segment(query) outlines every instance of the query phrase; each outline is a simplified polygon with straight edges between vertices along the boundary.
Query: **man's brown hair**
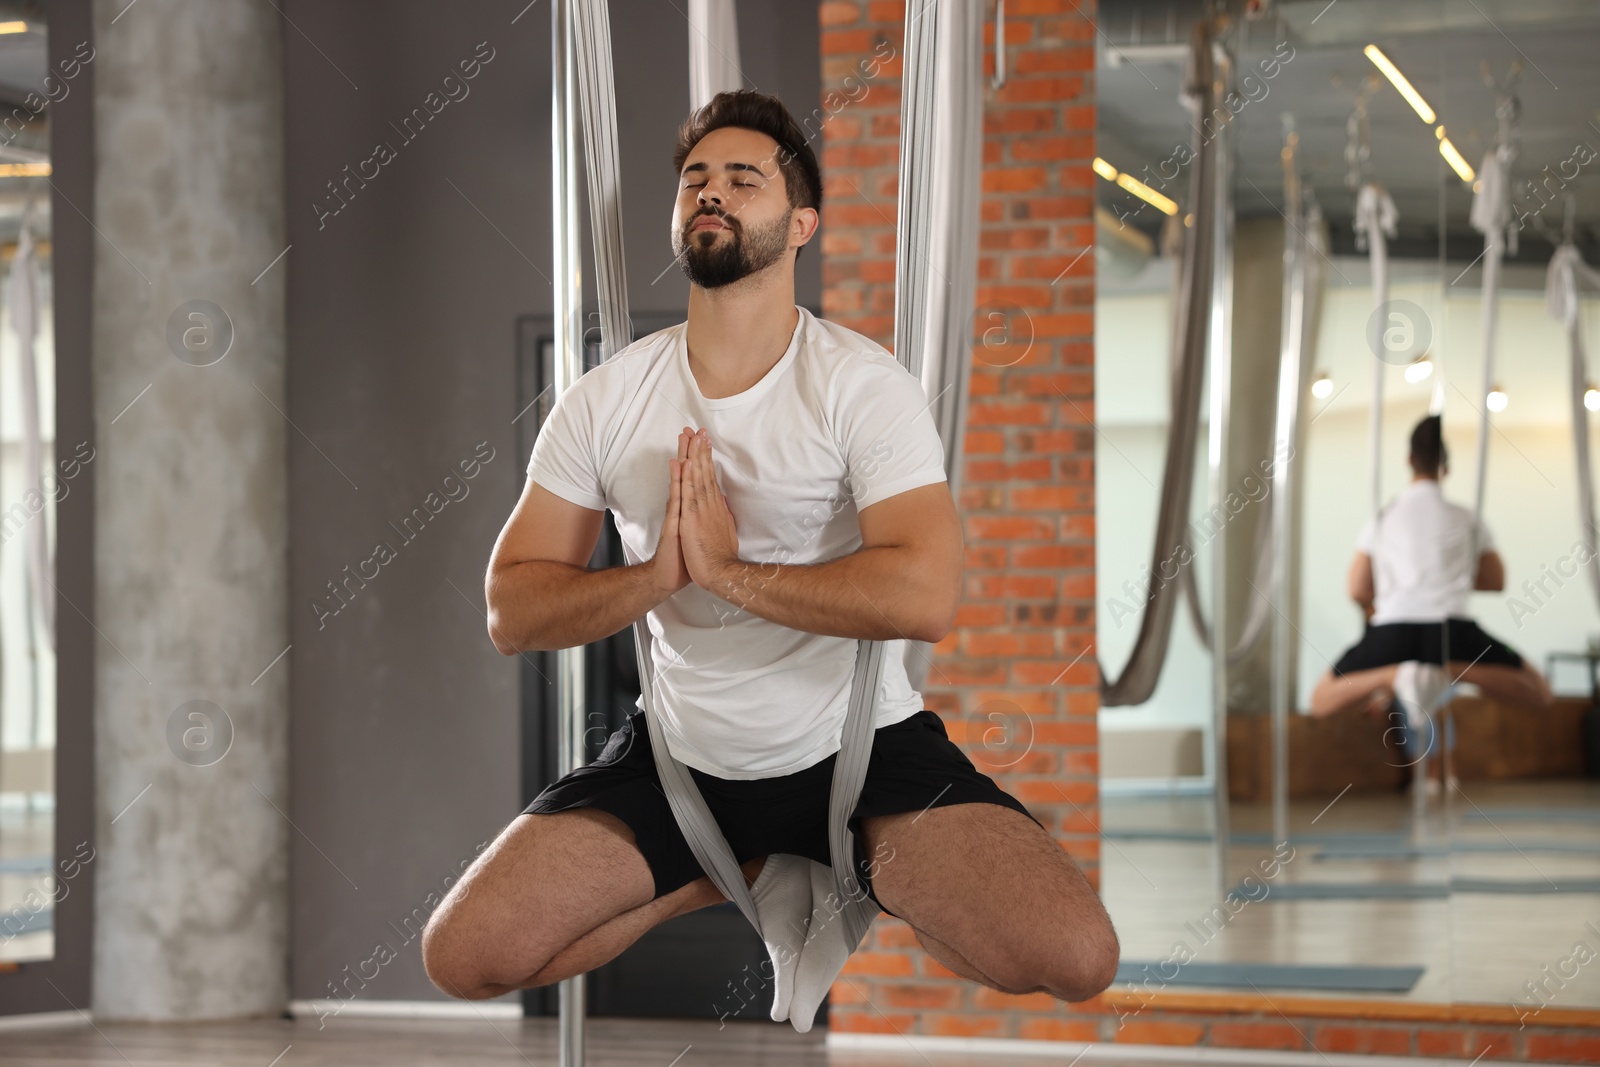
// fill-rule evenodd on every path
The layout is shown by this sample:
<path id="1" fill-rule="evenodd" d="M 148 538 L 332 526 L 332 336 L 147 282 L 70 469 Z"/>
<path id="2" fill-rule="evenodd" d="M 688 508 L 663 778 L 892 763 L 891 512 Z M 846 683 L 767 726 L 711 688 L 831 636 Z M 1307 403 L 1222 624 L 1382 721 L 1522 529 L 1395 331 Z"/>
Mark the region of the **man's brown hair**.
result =
<path id="1" fill-rule="evenodd" d="M 687 157 L 699 141 L 714 130 L 725 127 L 746 128 L 765 134 L 777 142 L 776 161 L 785 183 L 788 202 L 791 208 L 809 207 L 820 211 L 823 197 L 823 185 L 817 160 L 801 128 L 778 97 L 752 90 L 736 90 L 718 93 L 708 103 L 691 113 L 678 130 L 674 155 L 674 173 L 680 176 Z M 804 247 L 796 249 L 796 259 Z"/>
<path id="2" fill-rule="evenodd" d="M 1442 438 L 1442 422 L 1439 415 L 1430 415 L 1416 424 L 1410 439 L 1410 463 L 1416 473 L 1430 477 L 1438 477 L 1441 466 L 1448 463 L 1448 453 Z"/>

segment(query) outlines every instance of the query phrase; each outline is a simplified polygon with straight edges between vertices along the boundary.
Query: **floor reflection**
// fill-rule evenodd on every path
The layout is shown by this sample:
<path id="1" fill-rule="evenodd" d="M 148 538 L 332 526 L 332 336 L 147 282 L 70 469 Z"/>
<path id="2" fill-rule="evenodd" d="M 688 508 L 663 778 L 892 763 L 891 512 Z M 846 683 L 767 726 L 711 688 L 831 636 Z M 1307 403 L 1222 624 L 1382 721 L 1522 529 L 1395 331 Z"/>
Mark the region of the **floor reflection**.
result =
<path id="1" fill-rule="evenodd" d="M 54 958 L 53 909 L 49 900 L 56 891 L 53 873 L 54 813 L 42 810 L 31 813 L 20 807 L 0 811 L 0 963 Z"/>
<path id="2" fill-rule="evenodd" d="M 1102 892 L 1121 938 L 1125 960 L 1219 963 L 1315 964 L 1326 968 L 1418 966 L 1423 972 L 1408 992 L 1279 990 L 1304 995 L 1522 1006 L 1600 1007 L 1600 782 L 1466 782 L 1447 802 L 1434 798 L 1419 822 L 1408 794 L 1355 794 L 1291 805 L 1292 855 L 1269 876 L 1271 812 L 1266 805 L 1235 804 L 1227 884 L 1238 895 L 1224 908 L 1210 834 L 1212 802 L 1209 796 L 1105 797 L 1103 802 Z M 1205 991 L 1173 979 L 1182 969 L 1171 965 L 1146 976 L 1145 990 Z"/>

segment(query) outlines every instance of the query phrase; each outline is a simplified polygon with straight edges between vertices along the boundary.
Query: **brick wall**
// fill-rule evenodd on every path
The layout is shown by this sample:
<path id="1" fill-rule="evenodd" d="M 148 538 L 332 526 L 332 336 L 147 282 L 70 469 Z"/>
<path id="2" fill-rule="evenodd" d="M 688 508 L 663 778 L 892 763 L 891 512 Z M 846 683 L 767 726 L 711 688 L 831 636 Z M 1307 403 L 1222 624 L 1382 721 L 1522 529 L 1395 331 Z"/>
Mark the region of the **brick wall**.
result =
<path id="1" fill-rule="evenodd" d="M 978 291 L 961 507 L 967 549 L 965 599 L 950 638 L 938 645 L 923 696 L 978 767 L 1018 798 L 1057 835 L 1094 882 L 1098 883 L 1097 678 L 1089 648 L 1094 638 L 1093 399 L 1093 27 L 1068 1 L 1008 0 L 1006 86 L 987 91 Z M 832 0 L 821 5 L 824 96 L 820 127 L 826 196 L 822 229 L 824 315 L 892 348 L 897 166 L 905 2 Z M 1017 1037 L 1085 1037 L 1094 1022 L 1063 1023 L 1059 1004 L 1048 997 L 1011 998 L 961 980 L 922 952 L 907 924 L 884 915 L 832 991 L 831 1029 Z M 985 59 L 992 71 L 992 25 Z"/>
<path id="2" fill-rule="evenodd" d="M 1007 0 L 1007 85 L 987 90 L 978 290 L 961 508 L 967 545 L 965 597 L 955 630 L 938 648 L 923 695 L 978 767 L 1030 806 L 1098 884 L 1097 676 L 1089 649 L 1094 639 L 1093 222 L 1095 132 L 1093 4 L 1087 0 Z M 1600 1063 L 1600 1012 L 1547 1010 L 1524 1028 L 1508 1007 L 1170 993 L 1111 992 L 1084 1005 L 1066 1005 L 1044 994 L 1011 997 L 959 979 L 922 952 L 907 924 L 884 915 L 831 991 L 831 1031 L 1266 1048 Z M 824 100 L 804 122 L 820 144 L 827 193 L 822 230 L 824 315 L 892 347 L 897 162 L 905 0 L 826 0 L 820 6 Z M 986 27 L 986 62 L 992 66 L 992 27 Z"/>

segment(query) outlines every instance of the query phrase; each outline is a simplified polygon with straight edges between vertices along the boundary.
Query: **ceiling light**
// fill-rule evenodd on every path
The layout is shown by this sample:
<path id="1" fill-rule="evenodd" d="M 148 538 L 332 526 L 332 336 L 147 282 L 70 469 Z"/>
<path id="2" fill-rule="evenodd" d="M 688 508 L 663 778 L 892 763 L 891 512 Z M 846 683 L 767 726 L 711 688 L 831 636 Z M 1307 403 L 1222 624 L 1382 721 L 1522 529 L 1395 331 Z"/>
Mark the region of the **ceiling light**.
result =
<path id="1" fill-rule="evenodd" d="M 1370 44 L 1363 49 L 1365 54 L 1391 82 L 1412 107 L 1423 121 L 1432 124 L 1436 118 L 1436 114 L 1388 57 L 1375 45 Z"/>
<path id="2" fill-rule="evenodd" d="M 1485 404 L 1489 411 L 1498 413 L 1504 411 L 1508 405 L 1508 397 L 1501 385 L 1495 384 L 1487 395 Z"/>
<path id="3" fill-rule="evenodd" d="M 1099 176 L 1118 185 L 1122 188 L 1155 206 L 1168 215 L 1176 215 L 1178 208 L 1176 202 L 1161 194 L 1129 174 L 1119 173 L 1117 169 L 1102 158 L 1096 156 L 1092 163 L 1092 167 Z"/>
<path id="4" fill-rule="evenodd" d="M 48 177 L 53 173 L 50 163 L 0 163 L 0 177 L 22 177 L 39 176 Z"/>
<path id="5" fill-rule="evenodd" d="M 1130 175 L 1123 173 L 1116 178 L 1116 183 L 1124 189 L 1153 205 L 1168 215 L 1176 215 L 1178 208 L 1176 202 L 1154 190 Z"/>
<path id="6" fill-rule="evenodd" d="M 1586 409 L 1590 411 L 1600 411 L 1600 388 L 1591 382 L 1587 387 L 1583 397 L 1583 402 Z"/>
<path id="7" fill-rule="evenodd" d="M 1439 143 L 1439 151 L 1463 182 L 1472 183 L 1476 177 L 1473 169 L 1455 147 L 1448 137 L 1444 136 L 1444 126 L 1439 126 L 1437 132 Z"/>
<path id="8" fill-rule="evenodd" d="M 17 20 L 0 23 L 0 35 L 23 33 L 28 31 L 28 24 L 24 21 Z"/>
<path id="9" fill-rule="evenodd" d="M 1322 371 L 1310 386 L 1311 395 L 1318 399 L 1325 399 L 1333 393 L 1333 381 L 1326 371 Z"/>
<path id="10" fill-rule="evenodd" d="M 1404 370 L 1404 379 L 1411 384 L 1417 384 L 1426 380 L 1433 373 L 1433 367 L 1430 357 L 1423 355 L 1418 357 L 1406 366 Z"/>

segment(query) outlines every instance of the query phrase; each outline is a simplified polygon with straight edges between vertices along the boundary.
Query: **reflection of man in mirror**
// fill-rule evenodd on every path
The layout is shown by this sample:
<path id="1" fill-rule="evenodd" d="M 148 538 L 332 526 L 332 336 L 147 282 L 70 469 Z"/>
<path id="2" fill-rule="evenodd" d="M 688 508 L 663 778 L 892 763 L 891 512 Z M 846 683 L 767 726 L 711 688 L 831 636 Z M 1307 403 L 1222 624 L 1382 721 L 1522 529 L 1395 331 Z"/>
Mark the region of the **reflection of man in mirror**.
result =
<path id="1" fill-rule="evenodd" d="M 1449 468 L 1438 415 L 1419 421 L 1411 436 L 1409 459 L 1413 480 L 1364 525 L 1347 579 L 1350 595 L 1368 619 L 1362 636 L 1319 681 L 1311 697 L 1311 712 L 1322 717 L 1364 703 L 1382 713 L 1397 699 L 1409 720 L 1405 747 L 1415 757 L 1432 748 L 1432 729 L 1426 718 L 1449 685 L 1470 682 L 1493 700 L 1522 707 L 1547 707 L 1553 698 L 1546 680 L 1513 649 L 1484 631 L 1467 613 L 1471 591 L 1504 589 L 1505 571 L 1486 526 L 1468 509 L 1445 500 L 1440 481 Z"/>

